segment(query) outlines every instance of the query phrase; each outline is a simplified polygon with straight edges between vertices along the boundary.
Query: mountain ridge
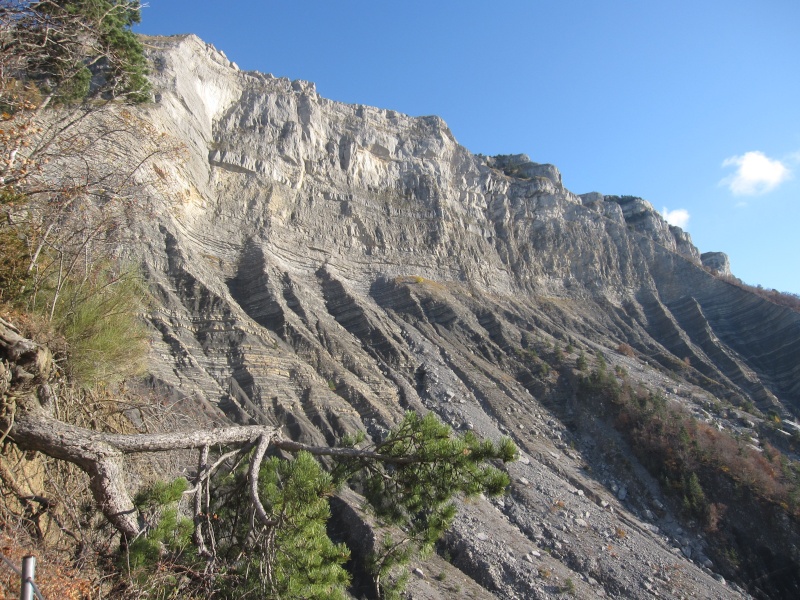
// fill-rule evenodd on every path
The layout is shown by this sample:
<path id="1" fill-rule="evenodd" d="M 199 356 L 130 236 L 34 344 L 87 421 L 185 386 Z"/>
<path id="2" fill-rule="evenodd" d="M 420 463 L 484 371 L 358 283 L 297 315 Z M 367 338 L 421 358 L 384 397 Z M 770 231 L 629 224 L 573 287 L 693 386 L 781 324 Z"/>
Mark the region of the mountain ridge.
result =
<path id="1" fill-rule="evenodd" d="M 512 468 L 515 483 L 507 502 L 466 507 L 447 543 L 455 563 L 497 597 L 551 597 L 559 593 L 541 570 L 574 579 L 582 592 L 641 597 L 659 593 L 725 597 L 738 592 L 713 578 L 718 571 L 750 584 L 785 560 L 798 565 L 797 529 L 777 530 L 749 551 L 731 542 L 746 526 L 734 517 L 724 537 L 679 525 L 681 515 L 612 426 L 582 403 L 580 353 L 588 354 L 593 368 L 618 370 L 723 429 L 775 443 L 792 455 L 792 422 L 800 409 L 800 316 L 719 278 L 705 267 L 688 234 L 670 225 L 644 199 L 591 193 L 578 196 L 563 187 L 557 167 L 533 163 L 524 155 L 482 157 L 459 146 L 443 120 L 321 99 L 312 84 L 241 71 L 211 46 L 192 35 L 147 39 L 157 102 L 137 110 L 158 129 L 185 144 L 181 162 L 156 157 L 141 181 L 154 177 L 152 218 L 132 221 L 132 254 L 140 260 L 159 304 L 148 318 L 154 333 L 151 367 L 153 381 L 193 400 L 214 419 L 282 425 L 298 440 L 330 443 L 345 433 L 363 429 L 376 438 L 407 409 L 432 410 L 452 426 L 494 436 L 509 432 L 523 451 L 524 461 Z M 753 573 L 734 569 L 712 545 L 723 538 Z M 671 559 L 691 574 L 677 587 L 663 575 Z M 769 580 L 776 590 L 797 590 L 798 581 L 784 575 Z M 770 411 L 785 423 L 777 432 L 768 426 Z M 615 451 L 599 451 L 604 436 L 614 441 Z M 489 533 L 511 528 L 496 540 Z"/>

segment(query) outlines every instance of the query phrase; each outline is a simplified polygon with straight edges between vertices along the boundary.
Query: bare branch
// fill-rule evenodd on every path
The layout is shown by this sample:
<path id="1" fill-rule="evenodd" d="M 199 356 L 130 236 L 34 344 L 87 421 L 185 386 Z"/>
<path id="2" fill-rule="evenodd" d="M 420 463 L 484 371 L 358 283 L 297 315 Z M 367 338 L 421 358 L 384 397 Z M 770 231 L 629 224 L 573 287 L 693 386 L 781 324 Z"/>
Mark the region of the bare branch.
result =
<path id="1" fill-rule="evenodd" d="M 271 527 L 277 525 L 277 521 L 269 518 L 259 496 L 258 489 L 258 479 L 261 463 L 271 440 L 265 435 L 260 436 L 255 450 L 251 458 L 248 471 L 248 478 L 250 497 L 255 509 L 255 513 L 259 520 L 266 526 Z"/>
<path id="2" fill-rule="evenodd" d="M 197 483 L 194 500 L 194 522 L 195 526 L 193 538 L 200 556 L 206 558 L 212 558 L 212 554 L 207 549 L 203 533 L 203 526 L 207 525 L 208 519 L 207 515 L 203 517 L 203 505 L 204 490 L 208 483 L 204 484 L 202 479 L 207 468 L 209 449 L 208 445 L 201 448 L 198 464 L 197 475 Z"/>
<path id="3" fill-rule="evenodd" d="M 39 451 L 49 456 L 76 464 L 89 475 L 92 493 L 103 513 L 115 527 L 131 539 L 140 533 L 133 504 L 125 484 L 122 460 L 124 454 L 200 448 L 217 445 L 224 446 L 244 446 L 258 438 L 262 457 L 271 440 L 279 435 L 277 428 L 260 426 L 235 427 L 163 434 L 135 434 L 129 435 L 103 433 L 67 424 L 51 417 L 42 410 L 29 407 L 24 413 L 18 414 L 11 428 L 9 436 L 22 449 Z"/>

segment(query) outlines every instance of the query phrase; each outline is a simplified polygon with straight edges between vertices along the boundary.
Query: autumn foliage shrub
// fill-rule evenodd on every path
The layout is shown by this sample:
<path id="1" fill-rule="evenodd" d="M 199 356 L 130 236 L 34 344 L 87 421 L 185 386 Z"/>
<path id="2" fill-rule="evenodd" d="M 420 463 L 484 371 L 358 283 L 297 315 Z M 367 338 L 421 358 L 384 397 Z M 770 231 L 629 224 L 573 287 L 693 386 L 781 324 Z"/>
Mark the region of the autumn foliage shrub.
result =
<path id="1" fill-rule="evenodd" d="M 634 357 L 635 353 L 634 349 L 627 343 L 620 343 L 617 348 L 617 351 L 621 354 L 630 357 Z"/>
<path id="2" fill-rule="evenodd" d="M 45 548 L 27 537 L 24 532 L 16 532 L 16 535 L 9 535 L 10 524 L 4 524 L 0 529 L 0 555 L 19 568 L 25 555 L 36 554 L 37 560 L 35 582 L 43 597 L 48 599 L 75 600 L 87 600 L 94 597 L 96 585 L 84 574 L 78 571 L 55 553 L 48 552 Z M 9 600 L 19 598 L 20 578 L 14 571 L 0 560 L 0 598 Z M 23 544 L 23 539 L 29 543 Z"/>
<path id="3" fill-rule="evenodd" d="M 711 505 L 726 498 L 714 498 L 716 489 L 742 489 L 754 498 L 779 506 L 800 518 L 800 467 L 767 445 L 762 452 L 746 441 L 695 418 L 683 407 L 668 404 L 663 395 L 640 388 L 635 390 L 626 379 L 619 381 L 612 375 L 596 370 L 582 379 L 579 394 L 588 406 L 595 406 L 612 419 L 615 426 L 627 439 L 637 456 L 656 478 L 666 485 L 668 491 L 678 498 L 687 514 L 700 519 L 708 526 L 716 527 L 723 511 L 718 505 L 712 514 Z"/>

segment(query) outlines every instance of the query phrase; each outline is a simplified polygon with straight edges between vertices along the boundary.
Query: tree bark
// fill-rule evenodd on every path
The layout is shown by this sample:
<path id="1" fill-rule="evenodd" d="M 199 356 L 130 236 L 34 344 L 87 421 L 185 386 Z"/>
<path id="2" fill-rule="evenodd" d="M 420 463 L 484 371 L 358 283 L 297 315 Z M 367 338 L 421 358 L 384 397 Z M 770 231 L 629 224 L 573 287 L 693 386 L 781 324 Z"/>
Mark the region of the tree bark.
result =
<path id="1" fill-rule="evenodd" d="M 421 459 L 410 456 L 392 456 L 368 450 L 344 447 L 314 446 L 282 438 L 277 438 L 272 441 L 275 446 L 283 450 L 294 453 L 301 451 L 306 451 L 313 455 L 320 456 L 329 456 L 341 458 L 347 458 L 371 461 L 376 461 L 393 464 L 406 465 L 421 462 Z"/>

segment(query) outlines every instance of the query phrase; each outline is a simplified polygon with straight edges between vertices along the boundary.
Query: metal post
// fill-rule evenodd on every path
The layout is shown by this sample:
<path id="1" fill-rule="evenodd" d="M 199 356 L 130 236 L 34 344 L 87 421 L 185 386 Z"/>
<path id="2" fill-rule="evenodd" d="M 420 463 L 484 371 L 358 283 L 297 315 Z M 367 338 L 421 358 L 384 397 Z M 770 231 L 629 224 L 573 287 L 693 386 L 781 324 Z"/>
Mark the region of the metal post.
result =
<path id="1" fill-rule="evenodd" d="M 20 594 L 20 600 L 34 600 L 34 588 L 33 584 L 35 573 L 36 557 L 28 555 L 22 559 Z"/>

